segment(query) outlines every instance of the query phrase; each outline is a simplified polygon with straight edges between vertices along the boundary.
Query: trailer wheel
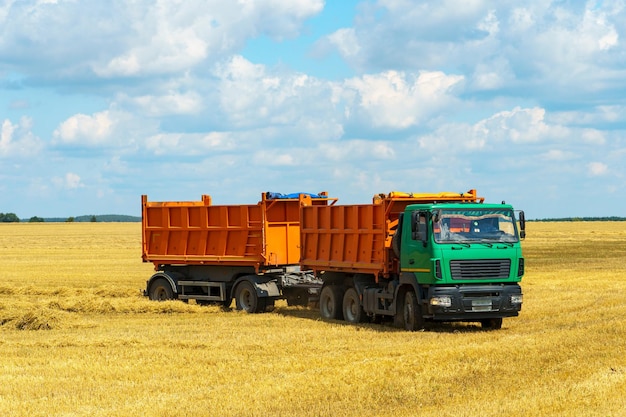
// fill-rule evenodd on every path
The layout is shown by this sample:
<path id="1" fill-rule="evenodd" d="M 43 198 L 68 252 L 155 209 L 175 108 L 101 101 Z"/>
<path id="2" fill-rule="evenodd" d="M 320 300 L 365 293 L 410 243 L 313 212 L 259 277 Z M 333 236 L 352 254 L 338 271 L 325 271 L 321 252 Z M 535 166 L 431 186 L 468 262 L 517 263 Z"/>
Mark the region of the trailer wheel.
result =
<path id="1" fill-rule="evenodd" d="M 349 288 L 345 293 L 343 299 L 343 313 L 345 320 L 351 323 L 360 323 L 364 321 L 365 314 L 360 302 L 360 298 L 357 292 L 354 288 Z"/>
<path id="2" fill-rule="evenodd" d="M 402 311 L 404 326 L 405 330 L 410 331 L 414 331 L 419 330 L 423 328 L 424 322 L 423 317 L 421 313 L 420 307 L 417 301 L 417 298 L 414 292 L 410 290 L 405 293 L 403 306 Z"/>
<path id="3" fill-rule="evenodd" d="M 323 287 L 320 296 L 320 313 L 323 319 L 335 319 L 339 320 L 343 319 L 342 304 L 343 298 L 342 300 L 341 288 L 335 285 L 328 285 Z"/>
<path id="4" fill-rule="evenodd" d="M 164 278 L 157 278 L 151 283 L 149 293 L 149 297 L 151 300 L 160 301 L 170 300 L 174 299 L 174 295 L 173 290 L 169 282 Z"/>
<path id="5" fill-rule="evenodd" d="M 492 330 L 497 330 L 501 329 L 503 320 L 502 318 L 495 318 L 491 319 L 487 319 L 481 320 L 481 326 L 483 329 Z"/>
<path id="6" fill-rule="evenodd" d="M 265 311 L 266 303 L 266 298 L 259 298 L 253 284 L 248 281 L 242 281 L 237 287 L 235 297 L 237 310 L 243 310 L 249 313 L 259 313 Z"/>

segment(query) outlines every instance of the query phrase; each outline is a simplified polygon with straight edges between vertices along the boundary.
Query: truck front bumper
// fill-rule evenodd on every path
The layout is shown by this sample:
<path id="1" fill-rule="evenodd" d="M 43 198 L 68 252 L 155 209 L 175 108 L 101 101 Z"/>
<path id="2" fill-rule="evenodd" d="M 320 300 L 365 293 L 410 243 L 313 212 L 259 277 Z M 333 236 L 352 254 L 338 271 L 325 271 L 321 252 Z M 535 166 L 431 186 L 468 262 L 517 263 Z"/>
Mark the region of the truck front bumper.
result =
<path id="1" fill-rule="evenodd" d="M 522 293 L 521 288 L 518 284 L 484 285 L 475 285 L 439 286 L 428 288 L 426 300 L 428 304 L 426 317 L 441 321 L 469 321 L 493 318 L 513 317 L 518 315 L 522 305 Z"/>

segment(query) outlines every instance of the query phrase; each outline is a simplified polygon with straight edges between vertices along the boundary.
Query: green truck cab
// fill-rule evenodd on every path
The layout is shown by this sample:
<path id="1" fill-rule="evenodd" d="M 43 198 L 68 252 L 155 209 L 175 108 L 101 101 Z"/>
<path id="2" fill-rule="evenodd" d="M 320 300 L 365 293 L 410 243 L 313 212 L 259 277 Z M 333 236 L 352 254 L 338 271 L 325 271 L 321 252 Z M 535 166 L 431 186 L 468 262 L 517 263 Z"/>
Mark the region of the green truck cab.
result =
<path id="1" fill-rule="evenodd" d="M 423 320 L 446 321 L 479 321 L 484 328 L 501 328 L 503 318 L 517 316 L 522 308 L 522 291 L 519 283 L 524 275 L 524 261 L 520 242 L 525 236 L 525 221 L 523 212 L 516 218 L 512 206 L 504 204 L 433 203 L 409 205 L 399 218 L 397 231 L 391 244 L 400 264 L 400 285 L 409 285 L 415 289 L 417 305 L 407 306 L 411 301 L 399 300 L 403 309 L 403 319 L 407 328 L 421 325 Z"/>

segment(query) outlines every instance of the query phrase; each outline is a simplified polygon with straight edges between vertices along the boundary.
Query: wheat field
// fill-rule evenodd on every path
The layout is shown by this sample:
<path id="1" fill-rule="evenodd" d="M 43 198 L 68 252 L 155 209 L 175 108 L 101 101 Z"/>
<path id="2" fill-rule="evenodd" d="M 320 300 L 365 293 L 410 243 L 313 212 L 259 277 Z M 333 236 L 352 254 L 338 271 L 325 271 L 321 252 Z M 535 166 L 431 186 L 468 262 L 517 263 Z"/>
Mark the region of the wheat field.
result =
<path id="1" fill-rule="evenodd" d="M 141 262 L 141 224 L 129 223 L 0 224 L 0 416 L 505 416 L 626 416 L 626 222 L 539 223 L 528 223 L 528 237 L 524 243 L 526 274 L 523 281 L 524 305 L 520 317 L 505 319 L 502 330 L 488 332 L 473 324 L 435 325 L 414 334 L 383 324 L 350 325 L 321 321 L 316 310 L 279 304 L 272 313 L 253 315 L 176 301 L 152 302 L 140 295 L 153 266 Z"/>

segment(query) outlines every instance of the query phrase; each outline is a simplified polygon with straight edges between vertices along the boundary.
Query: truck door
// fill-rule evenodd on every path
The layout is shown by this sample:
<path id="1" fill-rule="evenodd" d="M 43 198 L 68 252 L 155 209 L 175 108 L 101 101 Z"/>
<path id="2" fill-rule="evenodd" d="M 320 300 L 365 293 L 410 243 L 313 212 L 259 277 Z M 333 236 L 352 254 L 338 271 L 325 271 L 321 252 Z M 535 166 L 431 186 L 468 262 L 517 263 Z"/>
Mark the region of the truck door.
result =
<path id="1" fill-rule="evenodd" d="M 430 216 L 429 212 L 425 211 L 415 211 L 405 216 L 404 227 L 402 235 L 403 240 L 402 244 L 401 265 L 402 272 L 414 272 L 418 283 L 427 283 L 432 281 L 432 264 L 430 260 L 431 257 L 432 245 L 430 237 L 431 232 L 429 224 Z"/>

